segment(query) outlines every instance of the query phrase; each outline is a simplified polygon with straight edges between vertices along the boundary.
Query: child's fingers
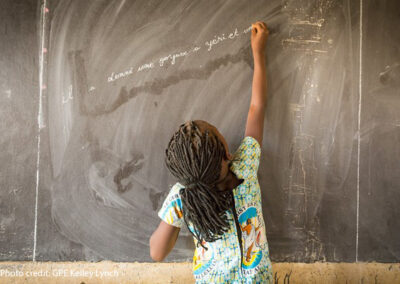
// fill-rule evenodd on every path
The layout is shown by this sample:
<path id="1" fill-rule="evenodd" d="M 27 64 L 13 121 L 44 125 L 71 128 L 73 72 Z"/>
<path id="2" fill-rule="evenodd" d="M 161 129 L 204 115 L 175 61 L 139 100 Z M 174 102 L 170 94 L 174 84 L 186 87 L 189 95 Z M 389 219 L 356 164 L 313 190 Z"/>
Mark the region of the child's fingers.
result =
<path id="1" fill-rule="evenodd" d="M 254 24 L 252 24 L 258 26 L 259 30 L 263 30 L 268 31 L 268 27 L 267 27 L 266 23 L 265 23 L 261 21 L 258 21 Z"/>
<path id="2" fill-rule="evenodd" d="M 266 31 L 264 32 L 268 33 L 268 29 L 267 25 L 263 22 L 262 21 L 258 21 L 253 24 L 252 25 L 252 30 L 253 30 L 257 33 L 261 31 Z"/>
<path id="3" fill-rule="evenodd" d="M 258 22 L 257 22 L 253 24 L 254 27 L 258 29 L 262 28 L 261 27 L 260 23 Z"/>
<path id="4" fill-rule="evenodd" d="M 255 23 L 261 27 L 264 27 L 265 23 L 261 21 L 258 21 Z"/>

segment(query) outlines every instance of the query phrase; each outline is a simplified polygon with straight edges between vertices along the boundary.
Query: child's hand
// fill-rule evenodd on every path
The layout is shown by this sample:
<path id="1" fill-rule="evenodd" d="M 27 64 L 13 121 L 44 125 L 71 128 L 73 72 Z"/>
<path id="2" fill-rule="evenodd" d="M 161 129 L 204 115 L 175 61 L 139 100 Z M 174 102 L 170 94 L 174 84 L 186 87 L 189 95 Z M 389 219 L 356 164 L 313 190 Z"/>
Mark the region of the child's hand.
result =
<path id="1" fill-rule="evenodd" d="M 269 32 L 265 23 L 261 21 L 258 21 L 252 24 L 251 41 L 251 45 L 253 52 L 253 56 L 260 55 L 264 55 L 264 53 L 265 47 Z"/>

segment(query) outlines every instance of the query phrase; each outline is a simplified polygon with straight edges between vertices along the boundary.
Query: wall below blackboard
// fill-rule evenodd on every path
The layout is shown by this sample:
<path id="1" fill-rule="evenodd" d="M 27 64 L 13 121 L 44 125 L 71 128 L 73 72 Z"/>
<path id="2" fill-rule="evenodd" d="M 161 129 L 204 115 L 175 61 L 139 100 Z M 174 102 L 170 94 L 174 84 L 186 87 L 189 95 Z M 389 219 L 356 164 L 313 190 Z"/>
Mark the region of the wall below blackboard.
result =
<path id="1" fill-rule="evenodd" d="M 106 284 L 133 283 L 148 284 L 180 283 L 185 284 L 194 283 L 191 263 L 120 263 L 103 261 L 99 263 L 75 262 L 14 262 L 0 263 L 0 271 L 17 274 L 32 275 L 36 273 L 36 276 L 27 277 L 32 284 L 57 281 L 58 284 L 68 284 L 72 281 L 78 283 L 93 283 Z M 273 263 L 275 284 L 300 283 L 397 283 L 400 273 L 399 265 L 376 263 L 316 263 L 312 264 L 296 263 Z M 26 283 L 25 277 L 18 276 L 0 277 L 3 284 L 13 284 Z"/>

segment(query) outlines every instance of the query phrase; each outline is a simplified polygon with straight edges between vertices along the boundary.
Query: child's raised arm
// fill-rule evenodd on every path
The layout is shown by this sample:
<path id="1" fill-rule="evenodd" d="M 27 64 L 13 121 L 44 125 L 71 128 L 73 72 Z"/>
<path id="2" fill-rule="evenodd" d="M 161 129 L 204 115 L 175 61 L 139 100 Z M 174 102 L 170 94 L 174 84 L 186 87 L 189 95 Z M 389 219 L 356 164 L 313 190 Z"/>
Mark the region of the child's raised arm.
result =
<path id="1" fill-rule="evenodd" d="M 268 35 L 268 30 L 266 24 L 263 22 L 259 21 L 253 24 L 252 23 L 251 44 L 253 53 L 254 65 L 253 81 L 252 86 L 252 95 L 246 125 L 245 136 L 251 136 L 257 140 L 262 147 L 264 120 L 267 93 L 266 90 L 266 78 L 265 55 L 265 46 Z"/>

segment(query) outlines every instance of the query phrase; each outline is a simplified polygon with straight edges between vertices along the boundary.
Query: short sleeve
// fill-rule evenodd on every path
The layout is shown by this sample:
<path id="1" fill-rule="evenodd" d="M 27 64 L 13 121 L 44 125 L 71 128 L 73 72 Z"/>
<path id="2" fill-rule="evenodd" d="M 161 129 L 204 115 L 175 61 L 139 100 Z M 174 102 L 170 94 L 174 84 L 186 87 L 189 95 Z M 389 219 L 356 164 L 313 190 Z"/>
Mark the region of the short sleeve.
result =
<path id="1" fill-rule="evenodd" d="M 242 175 L 244 179 L 249 178 L 256 177 L 259 166 L 260 160 L 261 151 L 261 147 L 259 143 L 256 139 L 251 136 L 245 136 L 235 153 L 233 158 L 241 160 L 238 166 L 239 171 Z"/>
<path id="2" fill-rule="evenodd" d="M 167 223 L 176 227 L 182 227 L 183 223 L 183 219 L 182 202 L 179 193 L 180 188 L 177 183 L 171 188 L 169 193 L 165 199 L 161 208 L 158 212 L 158 216 Z"/>

